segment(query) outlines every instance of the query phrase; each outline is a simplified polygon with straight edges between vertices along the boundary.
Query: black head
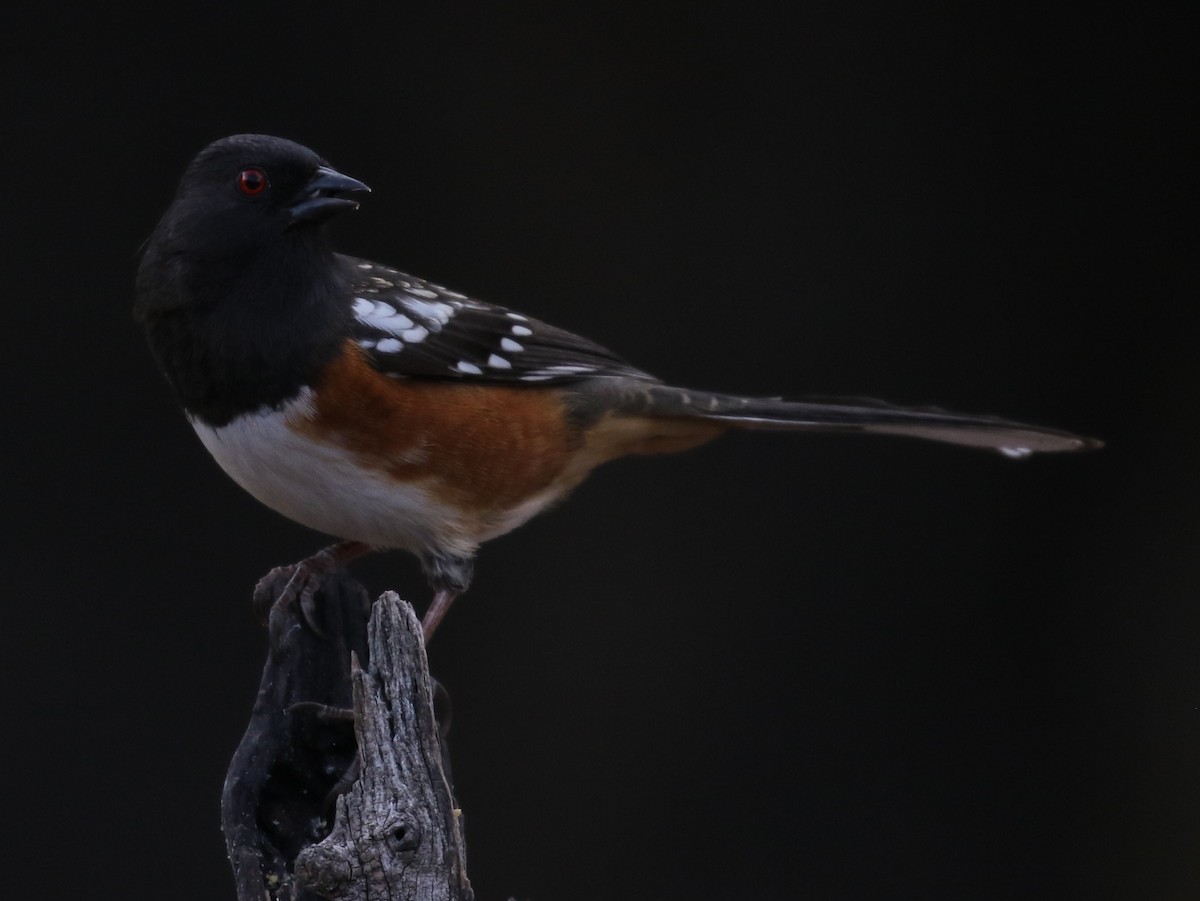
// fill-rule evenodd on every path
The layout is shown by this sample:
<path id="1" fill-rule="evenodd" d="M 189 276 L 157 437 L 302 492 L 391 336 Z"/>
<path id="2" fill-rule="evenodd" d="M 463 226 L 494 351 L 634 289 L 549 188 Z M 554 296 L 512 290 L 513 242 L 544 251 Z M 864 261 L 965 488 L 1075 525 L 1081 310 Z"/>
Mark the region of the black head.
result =
<path id="1" fill-rule="evenodd" d="M 173 200 L 147 244 L 138 272 L 135 316 L 144 322 L 152 350 L 187 412 L 217 426 L 240 413 L 286 400 L 314 378 L 342 346 L 352 296 L 347 294 L 344 267 L 326 241 L 322 225 L 331 215 L 358 206 L 353 197 L 369 190 L 363 183 L 334 171 L 314 151 L 282 138 L 243 134 L 219 140 L 205 148 L 187 168 Z"/>
<path id="2" fill-rule="evenodd" d="M 188 224 L 194 238 L 214 240 L 248 234 L 261 239 L 320 224 L 335 213 L 359 206 L 350 196 L 370 191 L 366 184 L 338 173 L 312 150 L 286 139 L 260 135 L 238 135 L 216 141 L 204 149 L 187 168 L 167 217 L 177 226 Z"/>
<path id="3" fill-rule="evenodd" d="M 311 248 L 323 242 L 321 225 L 334 214 L 359 206 L 353 197 L 370 190 L 364 183 L 337 172 L 312 150 L 286 139 L 261 135 L 236 135 L 216 141 L 202 150 L 187 168 L 173 200 L 148 243 L 143 268 L 168 266 L 174 258 L 193 265 L 240 268 L 256 255 L 285 253 L 289 247 Z M 139 291 L 138 314 L 176 305 L 183 299 L 156 291 Z"/>

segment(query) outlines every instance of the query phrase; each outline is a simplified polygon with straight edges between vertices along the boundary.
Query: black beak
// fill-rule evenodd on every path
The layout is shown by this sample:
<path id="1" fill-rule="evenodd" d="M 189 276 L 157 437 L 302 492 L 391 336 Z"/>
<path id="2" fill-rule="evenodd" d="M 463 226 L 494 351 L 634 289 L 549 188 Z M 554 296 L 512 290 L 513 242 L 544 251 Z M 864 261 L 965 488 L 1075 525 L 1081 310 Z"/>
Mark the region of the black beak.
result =
<path id="1" fill-rule="evenodd" d="M 289 208 L 291 215 L 291 225 L 306 223 L 319 223 L 342 211 L 357 208 L 360 203 L 344 195 L 370 193 L 368 185 L 326 166 L 321 166 L 301 191 L 296 202 Z"/>

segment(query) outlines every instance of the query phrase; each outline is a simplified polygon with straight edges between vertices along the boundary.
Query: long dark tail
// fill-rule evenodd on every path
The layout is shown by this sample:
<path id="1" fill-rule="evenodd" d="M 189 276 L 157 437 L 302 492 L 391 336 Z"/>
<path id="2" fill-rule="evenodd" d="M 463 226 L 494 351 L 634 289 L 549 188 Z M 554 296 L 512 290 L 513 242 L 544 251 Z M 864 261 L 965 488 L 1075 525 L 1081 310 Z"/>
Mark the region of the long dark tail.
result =
<path id="1" fill-rule="evenodd" d="M 735 428 L 827 432 L 856 432 L 904 436 L 994 450 L 1017 459 L 1039 452 L 1067 452 L 1101 448 L 1104 442 L 1056 429 L 1020 423 L 993 416 L 964 415 L 932 407 L 902 407 L 870 399 L 788 400 L 780 398 L 751 398 L 653 385 L 640 387 L 630 399 L 634 408 L 646 404 L 638 411 L 657 417 L 680 417 L 726 423 Z"/>

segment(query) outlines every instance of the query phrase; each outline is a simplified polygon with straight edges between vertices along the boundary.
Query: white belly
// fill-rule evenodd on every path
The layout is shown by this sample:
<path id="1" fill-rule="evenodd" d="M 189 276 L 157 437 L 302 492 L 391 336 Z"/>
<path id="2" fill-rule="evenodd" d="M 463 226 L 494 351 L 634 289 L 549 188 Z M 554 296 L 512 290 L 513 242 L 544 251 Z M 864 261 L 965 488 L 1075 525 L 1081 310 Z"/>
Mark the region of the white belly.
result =
<path id="1" fill-rule="evenodd" d="M 484 536 L 465 535 L 454 511 L 437 501 L 419 485 L 401 483 L 359 466 L 350 452 L 336 444 L 319 442 L 288 427 L 287 420 L 305 415 L 311 408 L 308 389 L 278 412 L 266 409 L 242 416 L 217 429 L 195 420 L 191 423 L 202 442 L 224 471 L 251 495 L 270 508 L 299 523 L 341 539 L 352 539 L 380 547 L 396 547 L 418 552 L 437 548 L 469 555 Z"/>

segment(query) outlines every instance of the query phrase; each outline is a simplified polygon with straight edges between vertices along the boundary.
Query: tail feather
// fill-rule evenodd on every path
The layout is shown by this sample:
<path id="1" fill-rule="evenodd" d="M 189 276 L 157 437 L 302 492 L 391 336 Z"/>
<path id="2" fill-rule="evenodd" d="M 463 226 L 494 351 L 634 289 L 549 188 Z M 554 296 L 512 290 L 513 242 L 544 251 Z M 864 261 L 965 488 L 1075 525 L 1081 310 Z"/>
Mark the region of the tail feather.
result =
<path id="1" fill-rule="evenodd" d="M 868 399 L 829 399 L 789 400 L 781 398 L 752 398 L 656 386 L 647 392 L 651 401 L 649 412 L 657 416 L 682 416 L 726 423 L 735 428 L 773 430 L 834 432 L 860 432 L 911 437 L 972 447 L 992 449 L 1012 458 L 1021 458 L 1039 452 L 1066 452 L 1096 449 L 1103 446 L 1103 442 L 1061 430 L 1007 420 L 996 416 L 963 415 L 934 407 L 904 407 Z"/>

